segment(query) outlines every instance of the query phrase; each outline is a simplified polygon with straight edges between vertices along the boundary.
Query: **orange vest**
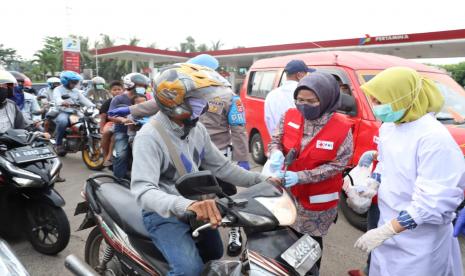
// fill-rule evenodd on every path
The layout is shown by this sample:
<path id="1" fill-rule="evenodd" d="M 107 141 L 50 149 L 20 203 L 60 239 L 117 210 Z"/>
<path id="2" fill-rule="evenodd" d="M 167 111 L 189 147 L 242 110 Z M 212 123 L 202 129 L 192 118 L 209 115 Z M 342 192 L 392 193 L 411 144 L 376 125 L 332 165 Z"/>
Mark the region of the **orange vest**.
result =
<path id="1" fill-rule="evenodd" d="M 335 160 L 339 148 L 346 138 L 352 126 L 352 124 L 340 114 L 334 113 L 326 125 L 313 138 L 302 152 L 300 152 L 304 128 L 304 118 L 297 109 L 289 109 L 285 115 L 282 143 L 285 155 L 294 147 L 297 152 L 297 159 L 287 168 L 291 171 L 297 171 L 310 170 L 329 162 Z M 342 172 L 341 172 L 332 177 L 317 183 L 313 183 L 297 184 L 291 188 L 291 192 L 305 209 L 316 211 L 321 211 L 336 207 L 339 199 L 339 193 L 342 187 L 343 181 Z"/>

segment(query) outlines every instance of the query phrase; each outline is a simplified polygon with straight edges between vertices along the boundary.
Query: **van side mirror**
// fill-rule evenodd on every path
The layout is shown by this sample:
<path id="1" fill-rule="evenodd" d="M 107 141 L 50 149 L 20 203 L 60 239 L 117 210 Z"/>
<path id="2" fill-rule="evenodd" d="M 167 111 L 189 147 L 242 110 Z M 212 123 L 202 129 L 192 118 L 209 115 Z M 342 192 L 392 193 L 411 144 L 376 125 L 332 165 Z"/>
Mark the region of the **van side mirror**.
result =
<path id="1" fill-rule="evenodd" d="M 338 111 L 339 111 L 350 116 L 356 116 L 357 114 L 357 107 L 355 99 L 353 96 L 343 93 L 341 93 L 340 96 L 340 101 Z"/>

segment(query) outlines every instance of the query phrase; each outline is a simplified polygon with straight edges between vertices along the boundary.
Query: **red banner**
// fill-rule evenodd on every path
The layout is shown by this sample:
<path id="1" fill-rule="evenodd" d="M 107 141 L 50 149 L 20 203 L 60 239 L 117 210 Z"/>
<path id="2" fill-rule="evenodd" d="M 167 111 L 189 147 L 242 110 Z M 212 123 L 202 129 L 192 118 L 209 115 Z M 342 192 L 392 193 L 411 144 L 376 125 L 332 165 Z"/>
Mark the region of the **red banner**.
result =
<path id="1" fill-rule="evenodd" d="M 68 70 L 80 73 L 80 53 L 78 52 L 64 51 L 63 54 L 63 64 L 64 70 Z"/>

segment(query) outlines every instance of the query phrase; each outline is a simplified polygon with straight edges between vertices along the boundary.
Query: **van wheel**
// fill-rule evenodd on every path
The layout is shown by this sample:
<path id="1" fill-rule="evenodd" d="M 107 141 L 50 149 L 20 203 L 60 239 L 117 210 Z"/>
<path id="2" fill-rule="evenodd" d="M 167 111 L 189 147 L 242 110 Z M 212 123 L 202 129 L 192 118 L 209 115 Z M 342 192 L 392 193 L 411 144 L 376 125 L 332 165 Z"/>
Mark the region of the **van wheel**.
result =
<path id="1" fill-rule="evenodd" d="M 367 217 L 366 213 L 362 215 L 359 214 L 354 211 L 348 206 L 347 201 L 347 196 L 345 192 L 341 190 L 340 195 L 340 207 L 345 217 L 351 225 L 360 230 L 364 232 L 368 231 L 367 230 Z"/>
<path id="2" fill-rule="evenodd" d="M 250 142 L 251 146 L 251 152 L 252 158 L 254 162 L 261 165 L 265 164 L 267 158 L 266 158 L 262 139 L 259 133 L 258 132 L 254 134 L 253 135 Z"/>

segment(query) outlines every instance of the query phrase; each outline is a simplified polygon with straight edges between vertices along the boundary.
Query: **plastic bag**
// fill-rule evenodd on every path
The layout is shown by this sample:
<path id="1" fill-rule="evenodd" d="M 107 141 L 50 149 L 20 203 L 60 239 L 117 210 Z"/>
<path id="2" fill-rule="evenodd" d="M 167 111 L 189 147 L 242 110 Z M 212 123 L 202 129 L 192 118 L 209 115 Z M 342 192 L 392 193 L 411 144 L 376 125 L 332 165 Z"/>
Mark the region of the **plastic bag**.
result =
<path id="1" fill-rule="evenodd" d="M 204 276 L 221 276 L 225 275 L 232 276 L 241 276 L 242 264 L 240 261 L 225 261 L 217 260 L 215 261 L 211 261 L 205 265 L 205 267 L 201 275 Z"/>
<path id="2" fill-rule="evenodd" d="M 368 181 L 371 175 L 371 171 L 369 167 L 356 166 L 355 168 L 351 170 L 349 174 L 344 179 L 343 189 L 347 195 L 347 205 L 357 213 L 362 214 L 366 213 L 371 205 L 372 198 L 363 196 L 361 194 L 369 189 L 368 185 Z"/>
<path id="3" fill-rule="evenodd" d="M 268 177 L 276 177 L 275 172 L 272 171 L 270 167 L 271 163 L 272 162 L 268 159 L 264 165 L 262 169 L 261 174 L 262 174 Z"/>

